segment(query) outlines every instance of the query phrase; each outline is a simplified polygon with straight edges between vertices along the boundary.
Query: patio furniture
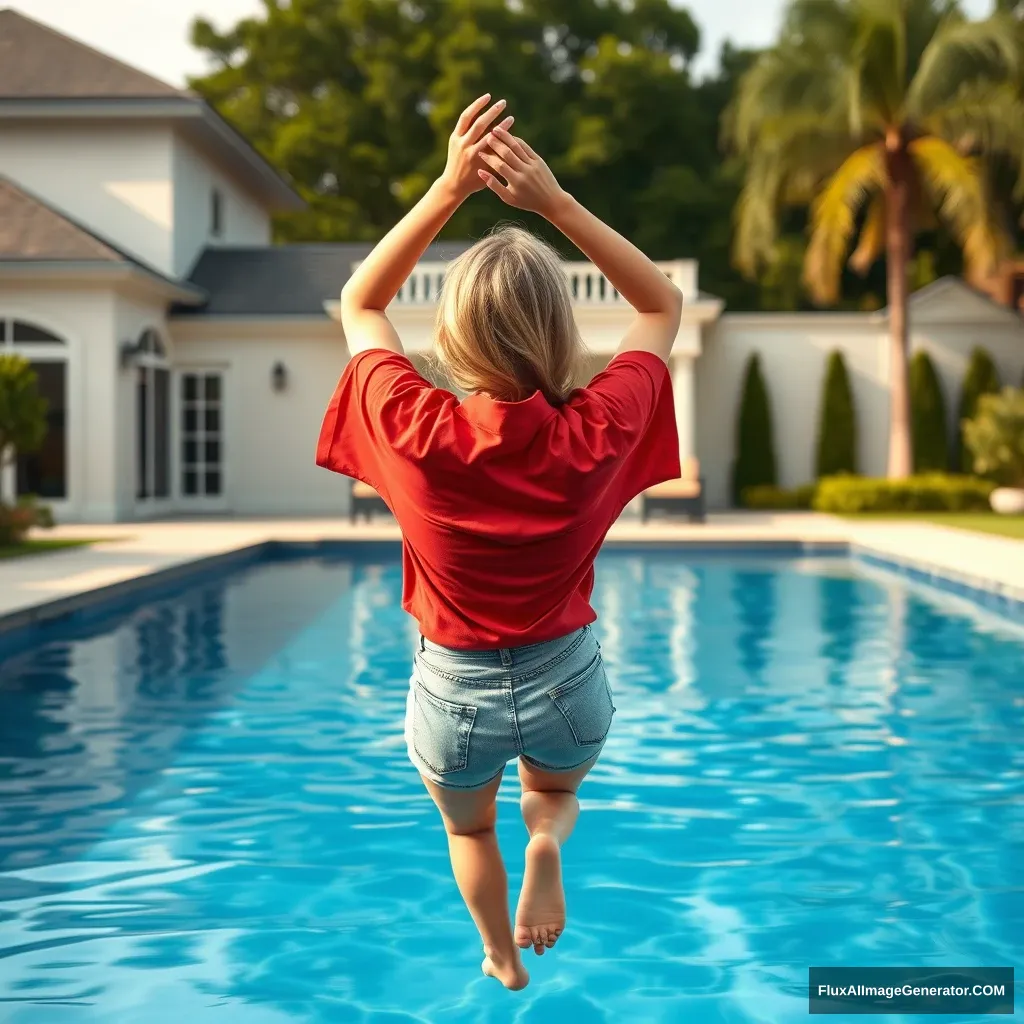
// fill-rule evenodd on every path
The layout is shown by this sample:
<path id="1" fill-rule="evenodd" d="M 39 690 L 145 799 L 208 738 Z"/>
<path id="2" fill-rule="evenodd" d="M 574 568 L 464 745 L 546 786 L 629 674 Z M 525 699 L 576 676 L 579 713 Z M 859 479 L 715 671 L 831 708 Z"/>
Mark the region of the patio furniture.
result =
<path id="1" fill-rule="evenodd" d="M 372 520 L 373 513 L 382 511 L 390 515 L 390 509 L 374 488 L 360 481 L 353 482 L 350 517 L 352 522 L 356 522 L 357 518 L 361 513 L 368 521 Z"/>
<path id="2" fill-rule="evenodd" d="M 704 522 L 705 515 L 704 481 L 700 474 L 700 466 L 698 458 L 691 457 L 683 460 L 681 478 L 664 482 L 648 489 L 643 493 L 641 515 L 641 520 L 646 523 L 652 511 L 662 511 L 671 514 L 676 512 L 687 513 L 691 522 Z"/>

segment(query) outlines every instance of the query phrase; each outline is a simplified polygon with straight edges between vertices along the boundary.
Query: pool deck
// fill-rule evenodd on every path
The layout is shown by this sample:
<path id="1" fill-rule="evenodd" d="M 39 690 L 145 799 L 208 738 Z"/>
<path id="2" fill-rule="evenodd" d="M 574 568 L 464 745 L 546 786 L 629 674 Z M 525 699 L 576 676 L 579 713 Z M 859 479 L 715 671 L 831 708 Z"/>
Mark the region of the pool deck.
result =
<path id="1" fill-rule="evenodd" d="M 311 543 L 337 541 L 398 541 L 401 535 L 392 520 L 353 524 L 341 519 L 187 519 L 108 525 L 61 526 L 38 536 L 57 538 L 97 538 L 90 547 L 64 549 L 0 562 L 0 631 L 74 611 L 101 597 L 122 593 L 156 574 L 168 577 L 189 571 L 205 560 L 238 556 L 249 549 L 270 542 Z M 847 546 L 856 553 L 892 565 L 917 578 L 940 580 L 966 592 L 990 594 L 1017 611 L 1024 609 L 1024 543 L 1011 539 L 917 522 L 858 522 L 810 513 L 711 515 L 705 524 L 619 520 L 608 535 L 609 544 L 667 544 L 684 546 L 773 545 Z"/>

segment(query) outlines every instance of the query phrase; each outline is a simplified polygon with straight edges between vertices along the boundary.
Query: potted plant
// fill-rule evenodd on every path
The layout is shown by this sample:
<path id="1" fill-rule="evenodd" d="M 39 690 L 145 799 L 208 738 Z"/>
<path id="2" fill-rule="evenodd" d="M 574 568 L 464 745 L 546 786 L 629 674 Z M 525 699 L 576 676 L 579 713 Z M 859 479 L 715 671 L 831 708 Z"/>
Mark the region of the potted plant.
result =
<path id="1" fill-rule="evenodd" d="M 36 505 L 32 498 L 24 498 L 13 505 L 6 503 L 2 488 L 5 467 L 12 463 L 17 453 L 36 450 L 45 439 L 47 427 L 46 417 L 47 403 L 38 393 L 38 379 L 29 362 L 21 356 L 2 354 L 0 358 L 0 546 L 19 543 L 32 526 L 53 525 L 48 508 Z"/>
<path id="2" fill-rule="evenodd" d="M 991 478 L 1000 485 L 992 493 L 990 501 L 994 511 L 1004 514 L 1024 514 L 1024 390 L 1006 387 L 1000 393 L 984 395 L 980 398 L 976 415 L 963 423 L 965 443 L 973 456 L 975 472 Z"/>

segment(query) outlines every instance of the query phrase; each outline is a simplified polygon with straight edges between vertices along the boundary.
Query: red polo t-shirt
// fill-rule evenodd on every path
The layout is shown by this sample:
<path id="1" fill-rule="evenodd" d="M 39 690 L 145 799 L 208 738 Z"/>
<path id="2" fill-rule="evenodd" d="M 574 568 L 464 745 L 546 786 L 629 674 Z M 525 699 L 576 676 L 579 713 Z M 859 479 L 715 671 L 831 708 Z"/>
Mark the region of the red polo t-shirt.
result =
<path id="1" fill-rule="evenodd" d="M 358 353 L 347 365 L 326 412 L 317 449 L 317 464 L 371 484 L 392 510 L 403 533 L 403 608 L 417 619 L 423 636 L 438 644 L 461 649 L 491 649 L 543 642 L 566 634 L 597 619 L 589 602 L 594 582 L 594 560 L 607 531 L 627 503 L 649 486 L 680 476 L 679 452 L 669 374 L 665 362 L 653 354 L 633 350 L 619 355 L 585 387 L 574 391 L 563 406 L 552 407 L 539 391 L 521 402 L 501 402 L 477 393 L 463 400 L 423 379 L 407 357 L 382 348 Z"/>

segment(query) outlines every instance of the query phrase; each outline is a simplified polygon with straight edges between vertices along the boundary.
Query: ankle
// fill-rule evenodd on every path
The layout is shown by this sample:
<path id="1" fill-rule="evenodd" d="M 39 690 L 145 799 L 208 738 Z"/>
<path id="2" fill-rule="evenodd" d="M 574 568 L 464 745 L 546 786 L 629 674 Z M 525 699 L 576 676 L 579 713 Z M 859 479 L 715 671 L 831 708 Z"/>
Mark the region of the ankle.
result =
<path id="1" fill-rule="evenodd" d="M 489 958 L 496 968 L 500 968 L 514 965 L 521 960 L 519 948 L 511 940 L 508 945 L 494 946 L 484 946 L 485 955 Z"/>

